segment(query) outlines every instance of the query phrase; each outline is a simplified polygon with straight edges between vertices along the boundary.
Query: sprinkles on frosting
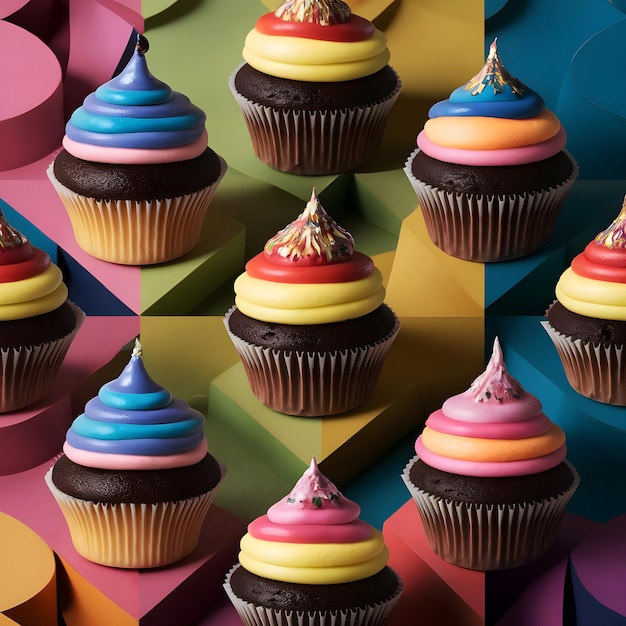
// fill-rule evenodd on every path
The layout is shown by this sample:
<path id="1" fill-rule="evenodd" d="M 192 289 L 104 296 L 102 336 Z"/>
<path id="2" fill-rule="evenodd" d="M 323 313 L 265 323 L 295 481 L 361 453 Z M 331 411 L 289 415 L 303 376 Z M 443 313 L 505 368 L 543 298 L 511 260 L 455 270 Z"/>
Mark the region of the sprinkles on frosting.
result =
<path id="1" fill-rule="evenodd" d="M 306 22 L 326 26 L 347 22 L 351 14 L 351 10 L 349 6 L 341 0 L 286 0 L 282 5 L 278 7 L 274 13 L 275 17 L 286 21 L 297 22 Z"/>

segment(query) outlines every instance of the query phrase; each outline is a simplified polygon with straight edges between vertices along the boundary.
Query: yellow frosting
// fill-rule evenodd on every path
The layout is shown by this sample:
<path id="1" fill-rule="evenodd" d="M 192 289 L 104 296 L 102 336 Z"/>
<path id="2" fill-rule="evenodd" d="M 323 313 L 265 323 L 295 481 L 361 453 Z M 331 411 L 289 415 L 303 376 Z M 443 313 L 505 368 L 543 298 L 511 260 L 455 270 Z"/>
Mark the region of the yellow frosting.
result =
<path id="1" fill-rule="evenodd" d="M 43 272 L 33 277 L 13 282 L 3 283 L 0 292 L 0 320 L 11 320 L 31 317 L 46 313 L 57 308 L 63 304 L 67 298 L 68 294 L 67 288 L 62 281 L 62 275 L 60 269 L 55 265 L 51 265 Z"/>
<path id="2" fill-rule="evenodd" d="M 523 119 L 513 119 L 490 117 L 458 116 L 443 116 L 430 119 L 424 124 L 424 131 L 429 140 L 438 145 L 451 148 L 473 150 L 494 150 L 514 148 L 540 143 L 554 137 L 560 130 L 560 123 L 555 114 L 546 109 L 536 117 Z"/>
<path id="3" fill-rule="evenodd" d="M 293 568 L 303 568 L 338 567 L 363 563 L 375 558 L 384 550 L 384 542 L 380 531 L 373 529 L 372 536 L 364 541 L 353 543 L 314 544 L 305 543 L 273 542 L 258 539 L 247 533 L 241 540 L 241 549 L 248 558 L 282 567 Z"/>
<path id="4" fill-rule="evenodd" d="M 575 273 L 571 268 L 567 268 L 561 276 L 556 286 L 555 293 L 559 302 L 570 311 L 589 317 L 622 321 L 626 321 L 626 284 L 586 278 Z"/>
<path id="5" fill-rule="evenodd" d="M 302 325 L 338 322 L 368 314 L 383 303 L 385 294 L 380 271 L 376 267 L 368 277 L 357 281 L 319 284 L 279 283 L 253 278 L 245 272 L 236 279 L 234 289 L 236 294 L 235 303 L 241 312 L 250 317 L 268 322 Z"/>
<path id="6" fill-rule="evenodd" d="M 245 61 L 259 71 L 274 76 L 294 80 L 321 82 L 334 82 L 350 80 L 373 74 L 387 65 L 390 58 L 385 35 L 377 29 L 372 37 L 362 41 L 352 42 L 325 41 L 298 37 L 269 36 L 253 29 L 246 38 L 243 53 Z"/>
<path id="7" fill-rule="evenodd" d="M 547 432 L 537 436 L 518 439 L 491 439 L 466 437 L 441 433 L 428 427 L 424 428 L 422 435 L 422 442 L 431 452 L 455 459 L 478 462 L 502 462 L 517 461 L 544 456 L 560 448 L 565 442 L 565 435 L 561 428 L 554 423 Z"/>
<path id="8" fill-rule="evenodd" d="M 291 567 L 260 561 L 251 557 L 243 551 L 239 553 L 239 561 L 244 568 L 257 575 L 274 580 L 302 584 L 339 584 L 364 579 L 377 573 L 386 566 L 389 556 L 388 549 L 384 545 L 380 552 L 373 558 L 363 562 L 326 567 L 322 566 L 317 567 L 303 566 Z M 312 552 L 316 551 L 329 553 L 334 551 L 337 544 L 312 544 L 307 546 Z M 278 542 L 271 542 L 272 549 Z"/>

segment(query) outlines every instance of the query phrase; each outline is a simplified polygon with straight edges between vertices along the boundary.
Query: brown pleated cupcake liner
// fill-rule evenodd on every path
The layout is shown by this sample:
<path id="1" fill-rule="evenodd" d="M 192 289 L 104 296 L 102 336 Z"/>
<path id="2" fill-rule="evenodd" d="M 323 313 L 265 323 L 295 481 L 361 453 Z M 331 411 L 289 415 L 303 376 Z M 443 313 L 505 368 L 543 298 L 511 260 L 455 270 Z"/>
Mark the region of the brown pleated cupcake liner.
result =
<path id="1" fill-rule="evenodd" d="M 149 265 L 173 260 L 192 250 L 199 241 L 202 225 L 210 203 L 227 167 L 225 161 L 220 157 L 222 167 L 219 178 L 212 184 L 197 192 L 169 199 L 140 201 L 124 200 L 101 200 L 75 193 L 60 183 L 54 175 L 52 163 L 46 173 L 67 210 L 77 243 L 84 251 L 96 258 L 113 263 L 128 265 Z"/>
<path id="2" fill-rule="evenodd" d="M 53 485 L 51 468 L 45 476 L 45 480 L 65 518 L 75 550 L 87 560 L 110 567 L 139 569 L 159 567 L 173 563 L 185 557 L 197 547 L 202 526 L 217 490 L 225 475 L 223 468 L 221 482 L 208 492 L 196 497 L 178 501 L 152 504 L 138 503 L 125 503 L 105 504 L 84 500 L 66 494 Z"/>
<path id="3" fill-rule="evenodd" d="M 314 610 L 308 611 L 282 610 L 258 605 L 245 601 L 234 594 L 230 585 L 230 579 L 233 573 L 240 565 L 236 563 L 227 574 L 223 585 L 228 597 L 245 626 L 319 626 L 323 625 L 334 626 L 385 626 L 389 621 L 392 612 L 404 588 L 404 584 L 398 576 L 398 587 L 395 594 L 386 600 L 363 607 L 347 608 L 343 610 L 332 611 Z"/>
<path id="4" fill-rule="evenodd" d="M 566 508 L 580 481 L 579 474 L 569 462 L 565 461 L 572 472 L 574 479 L 569 489 L 549 499 L 505 505 L 488 505 L 457 501 L 430 494 L 414 485 L 410 478 L 410 469 L 418 459 L 417 454 L 405 467 L 402 477 L 417 507 L 427 539 L 432 550 L 444 560 L 460 567 L 481 571 L 508 569 L 530 563 L 545 554 L 553 544 Z"/>
<path id="5" fill-rule="evenodd" d="M 69 348 L 85 318 L 84 312 L 70 301 L 67 302 L 75 313 L 76 323 L 74 329 L 65 336 L 40 344 L 26 345 L 14 348 L 9 347 L 0 349 L 0 414 L 21 409 L 35 403 L 49 394 L 52 390 L 58 374 Z"/>
<path id="6" fill-rule="evenodd" d="M 251 344 L 230 332 L 228 321 L 235 306 L 226 313 L 224 321 L 228 333 L 241 359 L 252 392 L 263 404 L 280 413 L 297 416 L 320 417 L 345 412 L 363 404 L 373 391 L 378 379 L 388 352 L 400 328 L 398 317 L 391 332 L 374 344 L 342 351 L 324 352 L 303 352 L 271 349 Z"/>
<path id="7" fill-rule="evenodd" d="M 404 170 L 418 198 L 429 237 L 436 246 L 451 256 L 475 262 L 495 262 L 515 259 L 532 254 L 546 243 L 554 228 L 563 202 L 578 174 L 579 169 L 573 157 L 566 152 L 573 165 L 573 171 L 569 178 L 554 187 L 537 192 L 512 195 L 498 195 L 455 193 L 437 188 L 416 178 L 412 171 L 412 163 L 419 149 L 415 149 L 406 161 Z"/>
<path id="8" fill-rule="evenodd" d="M 380 143 L 389 115 L 401 89 L 399 76 L 396 89 L 385 98 L 369 106 L 330 110 L 314 110 L 280 109 L 258 104 L 242 96 L 235 88 L 235 76 L 241 65 L 230 75 L 229 86 L 242 112 L 250 137 L 255 155 L 267 165 L 280 171 L 304 175 L 323 175 L 351 171 L 366 161 Z"/>
<path id="9" fill-rule="evenodd" d="M 541 323 L 554 345 L 562 363 L 565 374 L 570 385 L 575 391 L 588 398 L 604 403 L 619 406 L 626 406 L 626 358 L 623 345 L 595 343 L 572 338 L 559 332 L 546 320 Z"/>

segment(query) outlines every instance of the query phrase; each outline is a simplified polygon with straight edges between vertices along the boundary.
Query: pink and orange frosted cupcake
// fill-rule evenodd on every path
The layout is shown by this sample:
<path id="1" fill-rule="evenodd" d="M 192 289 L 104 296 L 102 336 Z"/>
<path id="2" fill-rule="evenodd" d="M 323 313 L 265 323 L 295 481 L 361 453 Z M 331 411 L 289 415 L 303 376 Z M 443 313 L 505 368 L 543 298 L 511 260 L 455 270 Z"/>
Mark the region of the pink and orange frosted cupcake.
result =
<path id="1" fill-rule="evenodd" d="M 427 538 L 434 552 L 447 561 L 465 568 L 485 571 L 516 567 L 535 560 L 547 551 L 553 543 L 567 505 L 579 483 L 578 473 L 566 459 L 565 432 L 547 418 L 538 399 L 524 390 L 506 370 L 497 338 L 485 372 L 477 377 L 468 390 L 445 401 L 441 409 L 430 415 L 415 445 L 416 455 L 405 468 L 402 477 L 417 506 Z"/>
<path id="2" fill-rule="evenodd" d="M 429 236 L 435 245 L 451 256 L 478 262 L 502 261 L 529 255 L 545 244 L 553 229 L 562 204 L 578 173 L 578 167 L 565 148 L 566 134 L 557 117 L 547 109 L 540 95 L 509 74 L 501 61 L 494 39 L 485 64 L 478 74 L 464 85 L 454 90 L 448 99 L 435 104 L 429 111 L 429 119 L 417 138 L 417 148 L 407 159 L 405 171 L 418 197 Z"/>
<path id="3" fill-rule="evenodd" d="M 252 391 L 263 404 L 281 413 L 305 416 L 322 416 L 348 411 L 364 403 L 374 390 L 389 349 L 400 328 L 399 320 L 384 302 L 385 292 L 382 276 L 371 258 L 354 250 L 354 241 L 351 235 L 335 223 L 322 206 L 313 189 L 312 197 L 296 220 L 280 231 L 266 243 L 264 251 L 252 258 L 234 284 L 236 306 L 227 312 L 225 326 L 241 358 Z"/>
<path id="4" fill-rule="evenodd" d="M 241 542 L 239 562 L 228 574 L 224 585 L 230 599 L 246 626 L 312 626 L 323 623 L 336 623 L 345 626 L 382 626 L 387 623 L 404 587 L 403 582 L 387 564 L 389 554 L 380 531 L 359 519 L 360 507 L 342 494 L 332 482 L 322 475 L 314 460 L 288 495 L 268 509 L 267 513 L 251 522 Z"/>
<path id="5" fill-rule="evenodd" d="M 48 175 L 67 210 L 78 245 L 94 257 L 114 263 L 137 265 L 153 264 L 171 260 L 189 252 L 198 242 L 203 221 L 218 184 L 226 170 L 226 163 L 208 146 L 204 112 L 149 72 L 145 57 L 148 47 L 146 38 L 139 35 L 135 52 L 121 73 L 89 95 L 68 121 L 62 149 L 48 169 Z"/>
<path id="6" fill-rule="evenodd" d="M 53 263 L 46 252 L 31 245 L 27 238 L 9 225 L 4 215 L 0 210 L 0 348 L 2 352 L 0 367 L 0 412 L 4 413 L 21 409 L 39 401 L 52 391 L 62 364 L 73 340 L 85 317 L 83 312 L 68 299 L 68 290 L 59 267 Z"/>
<path id="7" fill-rule="evenodd" d="M 254 152 L 261 161 L 278 170 L 309 175 L 330 174 L 352 170 L 364 163 L 379 145 L 387 119 L 401 88 L 399 77 L 388 64 L 390 55 L 384 34 L 369 21 L 352 13 L 348 5 L 340 0 L 286 0 L 273 12 L 262 16 L 247 36 L 243 52 L 245 61 L 230 78 L 230 87 L 240 107 L 250 135 Z"/>
<path id="8" fill-rule="evenodd" d="M 609 227 L 600 233 L 572 261 L 571 266 L 564 271 L 556 285 L 556 300 L 546 312 L 547 321 L 543 325 L 554 344 L 561 360 L 569 383 L 579 393 L 594 400 L 615 405 L 626 406 L 626 376 L 624 347 L 626 343 L 626 197 L 619 214 Z"/>
<path id="9" fill-rule="evenodd" d="M 75 549 L 88 560 L 107 566 L 126 568 L 150 568 L 170 564 L 186 556 L 196 548 L 204 519 L 225 471 L 208 451 L 204 431 L 205 417 L 150 378 L 144 367 L 140 345 L 137 341 L 131 359 L 118 378 L 103 385 L 96 396 L 86 404 L 84 413 L 76 418 L 67 433 L 63 453 L 46 475 L 46 481 L 66 520 Z"/>

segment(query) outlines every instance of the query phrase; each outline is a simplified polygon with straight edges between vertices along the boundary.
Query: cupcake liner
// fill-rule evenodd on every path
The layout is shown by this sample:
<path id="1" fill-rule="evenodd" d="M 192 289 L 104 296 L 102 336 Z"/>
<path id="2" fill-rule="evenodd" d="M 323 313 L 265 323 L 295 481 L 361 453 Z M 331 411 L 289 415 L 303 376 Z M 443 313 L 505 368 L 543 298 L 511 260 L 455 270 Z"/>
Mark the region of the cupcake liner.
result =
<path id="1" fill-rule="evenodd" d="M 344 109 L 307 111 L 303 110 L 274 108 L 256 103 L 242 96 L 235 88 L 235 76 L 241 65 L 230 75 L 229 86 L 240 108 L 249 132 L 254 152 L 261 161 L 277 170 L 303 175 L 322 175 L 350 171 L 364 163 L 380 143 L 388 117 L 401 89 L 399 76 L 396 89 L 385 98 L 370 105 Z"/>
<path id="2" fill-rule="evenodd" d="M 421 150 L 415 149 L 405 163 L 404 170 L 418 198 L 429 237 L 436 246 L 451 256 L 475 262 L 492 262 L 509 260 L 529 255 L 545 244 L 553 230 L 562 204 L 578 174 L 578 167 L 572 156 L 566 152 L 573 165 L 573 172 L 567 180 L 546 190 L 516 195 L 497 195 L 454 193 L 437 188 L 418 179 L 413 175 L 411 167 L 415 155 Z"/>
<path id="3" fill-rule="evenodd" d="M 46 483 L 63 513 L 76 551 L 87 560 L 106 566 L 121 568 L 152 568 L 170 564 L 183 558 L 196 548 L 204 520 L 220 483 L 208 492 L 196 497 L 178 501 L 153 504 L 129 503 L 103 504 L 72 497 L 59 490 L 52 482 L 52 467 L 45 476 Z"/>
<path id="4" fill-rule="evenodd" d="M 569 462 L 565 460 L 575 479 L 567 490 L 549 499 L 508 505 L 488 505 L 450 500 L 429 493 L 415 486 L 409 476 L 412 465 L 418 460 L 417 454 L 405 467 L 402 478 L 417 506 L 427 539 L 432 550 L 443 559 L 453 564 L 469 569 L 483 571 L 507 569 L 528 563 L 542 556 L 553 544 L 568 503 L 580 482 L 578 472 Z"/>
<path id="5" fill-rule="evenodd" d="M 337 611 L 299 611 L 275 609 L 258 605 L 245 601 L 234 594 L 230 585 L 230 579 L 233 573 L 240 565 L 236 563 L 227 574 L 223 585 L 228 597 L 245 626 L 383 626 L 388 623 L 391 614 L 404 588 L 404 584 L 398 576 L 398 587 L 395 594 L 386 600 L 365 607 L 349 608 Z"/>
<path id="6" fill-rule="evenodd" d="M 291 415 L 315 417 L 330 415 L 347 411 L 363 404 L 373 391 L 377 382 L 389 349 L 399 330 L 400 324 L 397 316 L 393 330 L 374 344 L 341 351 L 325 352 L 303 352 L 271 349 L 251 344 L 230 332 L 228 321 L 235 307 L 226 312 L 224 322 L 228 333 L 241 359 L 250 387 L 254 394 L 263 404 L 276 411 Z"/>
<path id="7" fill-rule="evenodd" d="M 40 344 L 15 347 L 0 348 L 0 413 L 15 411 L 35 403 L 51 392 L 62 364 L 70 346 L 85 318 L 84 312 L 70 301 L 67 302 L 74 312 L 76 320 L 74 329 L 65 336 Z"/>
<path id="8" fill-rule="evenodd" d="M 197 192 L 169 199 L 140 201 L 124 200 L 100 200 L 76 193 L 61 184 L 55 177 L 52 164 L 48 167 L 47 174 L 67 210 L 77 243 L 87 253 L 99 259 L 114 263 L 130 265 L 147 265 L 164 262 L 177 258 L 188 252 L 198 243 L 204 218 L 218 185 L 226 170 L 226 162 L 220 157 L 222 167 L 219 178 L 212 184 Z"/>
<path id="9" fill-rule="evenodd" d="M 626 363 L 623 345 L 595 343 L 578 339 L 574 339 L 559 332 L 547 321 L 542 321 L 541 324 L 552 341 L 561 360 L 565 374 L 570 385 L 574 390 L 584 396 L 599 402 L 620 406 L 626 406 Z"/>

